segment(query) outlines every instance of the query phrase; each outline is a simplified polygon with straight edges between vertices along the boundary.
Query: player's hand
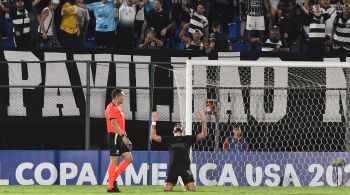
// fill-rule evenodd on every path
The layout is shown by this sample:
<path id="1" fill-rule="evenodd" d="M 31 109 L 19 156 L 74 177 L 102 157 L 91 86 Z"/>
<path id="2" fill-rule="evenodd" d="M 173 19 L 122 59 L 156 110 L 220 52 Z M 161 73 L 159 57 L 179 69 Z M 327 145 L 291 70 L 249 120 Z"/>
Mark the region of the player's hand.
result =
<path id="1" fill-rule="evenodd" d="M 131 141 L 125 136 L 122 138 L 123 143 L 126 145 L 132 145 Z"/>
<path id="2" fill-rule="evenodd" d="M 160 119 L 160 115 L 156 112 L 152 112 L 152 122 L 155 122 L 159 120 Z"/>
<path id="3" fill-rule="evenodd" d="M 198 111 L 197 116 L 198 114 L 198 119 L 201 121 L 205 121 L 204 113 L 202 111 Z"/>

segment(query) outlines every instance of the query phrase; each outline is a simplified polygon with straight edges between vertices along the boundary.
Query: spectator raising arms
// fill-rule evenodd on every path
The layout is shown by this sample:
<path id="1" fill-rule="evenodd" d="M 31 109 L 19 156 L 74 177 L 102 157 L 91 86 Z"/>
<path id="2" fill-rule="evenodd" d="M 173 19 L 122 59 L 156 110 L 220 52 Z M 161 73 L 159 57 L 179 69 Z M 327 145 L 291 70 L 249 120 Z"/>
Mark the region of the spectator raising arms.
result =
<path id="1" fill-rule="evenodd" d="M 206 44 L 205 45 L 201 39 L 202 37 L 202 32 L 196 28 L 190 36 L 186 36 L 185 34 L 189 27 L 189 24 L 185 24 L 184 28 L 181 31 L 179 35 L 179 37 L 185 44 L 185 49 L 187 50 L 200 51 L 204 51 L 208 53 L 210 52 L 209 48 Z"/>
<path id="2" fill-rule="evenodd" d="M 312 13 L 311 13 L 304 7 L 303 3 L 299 1 L 299 5 L 302 9 L 308 16 L 308 18 L 310 22 L 309 39 L 308 46 L 308 52 L 320 53 L 324 53 L 325 52 L 325 48 L 326 32 L 325 33 L 326 25 L 326 20 L 328 20 L 335 10 L 335 9 L 330 13 L 322 13 L 321 15 L 321 8 L 319 4 L 317 4 L 313 5 L 312 9 Z"/>
<path id="3" fill-rule="evenodd" d="M 183 3 L 183 8 L 186 12 L 190 13 L 191 18 L 190 20 L 188 32 L 191 34 L 196 30 L 199 30 L 203 36 L 202 39 L 206 45 L 207 44 L 208 44 L 209 29 L 208 24 L 208 20 L 206 16 L 204 15 L 205 11 L 205 4 L 204 4 L 201 2 L 197 4 L 196 10 L 190 9 L 184 4 Z"/>
<path id="4" fill-rule="evenodd" d="M 119 1 L 116 0 L 115 2 L 107 0 L 102 0 L 99 2 L 97 2 L 86 5 L 82 3 L 78 2 L 78 6 L 85 9 L 90 9 L 88 10 L 93 11 L 96 19 L 95 36 L 95 46 L 101 48 L 105 47 L 109 48 L 113 48 L 114 46 L 115 34 L 115 30 L 116 26 L 114 16 L 114 10 L 116 6 L 116 5 Z"/>
<path id="5" fill-rule="evenodd" d="M 332 33 L 331 36 L 331 40 L 333 43 L 333 49 L 335 52 L 342 53 L 348 53 L 350 50 L 350 19 L 349 21 L 350 15 L 350 4 L 345 3 L 342 9 L 342 13 L 338 14 L 335 19 L 333 25 Z"/>

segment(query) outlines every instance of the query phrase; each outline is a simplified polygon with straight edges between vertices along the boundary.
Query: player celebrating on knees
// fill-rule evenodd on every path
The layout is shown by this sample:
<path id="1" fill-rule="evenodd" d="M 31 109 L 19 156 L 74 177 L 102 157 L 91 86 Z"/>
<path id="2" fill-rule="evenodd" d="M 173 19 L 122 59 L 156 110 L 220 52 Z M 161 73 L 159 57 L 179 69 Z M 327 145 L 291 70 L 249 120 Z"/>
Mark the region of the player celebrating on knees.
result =
<path id="1" fill-rule="evenodd" d="M 110 154 L 110 163 L 108 169 L 108 187 L 107 192 L 120 192 L 117 186 L 116 179 L 128 166 L 132 161 L 131 148 L 132 144 L 126 135 L 125 126 L 125 120 L 124 113 L 120 107 L 123 102 L 125 98 L 124 92 L 120 89 L 114 89 L 112 92 L 112 101 L 107 107 L 105 113 L 106 113 L 107 131 L 108 129 L 107 141 Z M 121 155 L 123 155 L 124 159 L 117 168 L 119 157 Z"/>
<path id="2" fill-rule="evenodd" d="M 198 113 L 198 117 L 202 124 L 202 130 L 200 134 L 194 135 L 183 135 L 183 131 L 182 127 L 180 123 L 176 123 L 173 131 L 173 135 L 165 136 L 160 136 L 156 135 L 156 121 L 161 117 L 156 113 L 152 113 L 152 125 L 150 139 L 160 143 L 165 143 L 169 150 L 169 161 L 167 173 L 167 177 L 164 184 L 164 191 L 168 192 L 173 190 L 173 187 L 176 185 L 178 177 L 181 176 L 182 179 L 187 191 L 195 191 L 195 187 L 194 178 L 192 172 L 190 168 L 191 161 L 190 160 L 190 149 L 193 143 L 197 141 L 203 140 L 207 135 L 207 128 L 205 118 L 203 112 L 199 111 Z"/>

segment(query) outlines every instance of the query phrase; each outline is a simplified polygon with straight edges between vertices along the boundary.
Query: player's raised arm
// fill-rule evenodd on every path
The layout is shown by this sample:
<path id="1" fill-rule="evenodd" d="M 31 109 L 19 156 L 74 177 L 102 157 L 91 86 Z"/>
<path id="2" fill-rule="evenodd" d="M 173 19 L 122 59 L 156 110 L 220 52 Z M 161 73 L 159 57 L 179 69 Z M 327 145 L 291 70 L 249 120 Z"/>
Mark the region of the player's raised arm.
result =
<path id="1" fill-rule="evenodd" d="M 207 126 L 204 114 L 202 111 L 198 111 L 198 119 L 201 121 L 202 125 L 202 129 L 201 133 L 197 134 L 197 141 L 199 141 L 205 139 L 208 134 L 207 131 Z"/>
<path id="2" fill-rule="evenodd" d="M 152 114 L 152 125 L 150 135 L 150 139 L 160 143 L 161 141 L 161 136 L 156 135 L 156 125 L 157 119 L 158 121 L 160 117 L 158 113 L 154 112 Z"/>

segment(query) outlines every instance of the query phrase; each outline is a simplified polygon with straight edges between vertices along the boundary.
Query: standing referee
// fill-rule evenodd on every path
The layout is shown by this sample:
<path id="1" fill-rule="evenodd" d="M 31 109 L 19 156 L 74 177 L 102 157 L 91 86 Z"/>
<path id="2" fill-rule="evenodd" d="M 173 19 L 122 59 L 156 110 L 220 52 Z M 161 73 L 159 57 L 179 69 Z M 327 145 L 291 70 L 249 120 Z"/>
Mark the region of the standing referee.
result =
<path id="1" fill-rule="evenodd" d="M 108 169 L 108 187 L 107 192 L 119 192 L 118 188 L 115 181 L 118 176 L 125 170 L 132 161 L 131 149 L 131 145 L 132 145 L 131 141 L 127 138 L 125 128 L 125 118 L 124 113 L 120 107 L 121 104 L 123 104 L 125 97 L 124 92 L 120 89 L 114 89 L 112 92 L 112 101 L 107 107 L 105 112 L 106 114 L 107 132 L 108 130 L 107 138 L 107 142 L 110 154 L 110 163 Z M 123 155 L 124 159 L 118 166 L 119 155 Z"/>

